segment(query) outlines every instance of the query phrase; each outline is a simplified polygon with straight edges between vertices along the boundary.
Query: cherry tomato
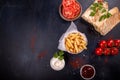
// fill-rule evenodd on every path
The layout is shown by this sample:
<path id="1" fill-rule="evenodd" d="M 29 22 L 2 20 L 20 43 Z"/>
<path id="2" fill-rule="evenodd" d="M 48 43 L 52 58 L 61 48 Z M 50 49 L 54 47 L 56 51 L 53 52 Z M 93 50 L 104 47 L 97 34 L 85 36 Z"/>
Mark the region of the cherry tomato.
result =
<path id="1" fill-rule="evenodd" d="M 111 49 L 111 54 L 113 55 L 117 55 L 119 51 L 118 48 L 114 47 L 112 48 Z"/>
<path id="2" fill-rule="evenodd" d="M 116 47 L 120 47 L 120 39 L 118 40 L 114 40 L 114 46 Z"/>
<path id="3" fill-rule="evenodd" d="M 114 45 L 114 40 L 111 39 L 107 41 L 107 46 L 109 47 L 113 47 Z"/>
<path id="4" fill-rule="evenodd" d="M 103 52 L 104 55 L 109 55 L 110 53 L 111 52 L 109 48 L 105 48 Z"/>
<path id="5" fill-rule="evenodd" d="M 103 48 L 96 48 L 95 50 L 95 54 L 99 56 L 102 55 L 103 50 L 101 49 Z"/>
<path id="6" fill-rule="evenodd" d="M 99 43 L 99 46 L 102 48 L 106 48 L 107 46 L 107 42 L 105 40 L 101 40 Z"/>

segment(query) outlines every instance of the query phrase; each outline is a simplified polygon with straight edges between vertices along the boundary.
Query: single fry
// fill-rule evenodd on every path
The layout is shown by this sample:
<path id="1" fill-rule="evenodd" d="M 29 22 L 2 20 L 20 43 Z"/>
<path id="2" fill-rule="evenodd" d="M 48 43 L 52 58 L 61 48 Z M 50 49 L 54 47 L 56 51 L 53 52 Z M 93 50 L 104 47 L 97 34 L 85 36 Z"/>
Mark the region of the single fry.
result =
<path id="1" fill-rule="evenodd" d="M 66 39 L 68 43 L 68 45 L 70 45 L 73 49 L 73 46 L 69 39 Z"/>
<path id="2" fill-rule="evenodd" d="M 77 43 L 74 44 L 75 52 L 78 52 L 78 48 L 76 44 Z"/>

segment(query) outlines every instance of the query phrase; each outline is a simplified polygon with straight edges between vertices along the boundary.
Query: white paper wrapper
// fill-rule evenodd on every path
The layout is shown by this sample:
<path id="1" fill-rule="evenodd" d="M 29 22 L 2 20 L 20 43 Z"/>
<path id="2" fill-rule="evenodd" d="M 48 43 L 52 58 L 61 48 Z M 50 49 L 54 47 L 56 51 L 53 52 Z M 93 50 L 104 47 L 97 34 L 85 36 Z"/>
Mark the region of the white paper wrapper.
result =
<path id="1" fill-rule="evenodd" d="M 58 49 L 64 51 L 66 51 L 70 53 L 70 52 L 66 50 L 65 45 L 65 39 L 69 34 L 74 32 L 78 32 L 84 37 L 86 42 L 88 42 L 86 37 L 84 33 L 82 33 L 77 30 L 77 27 L 72 21 L 71 24 L 64 34 L 63 34 L 59 40 L 59 42 Z M 79 53 L 83 51 L 82 49 Z"/>

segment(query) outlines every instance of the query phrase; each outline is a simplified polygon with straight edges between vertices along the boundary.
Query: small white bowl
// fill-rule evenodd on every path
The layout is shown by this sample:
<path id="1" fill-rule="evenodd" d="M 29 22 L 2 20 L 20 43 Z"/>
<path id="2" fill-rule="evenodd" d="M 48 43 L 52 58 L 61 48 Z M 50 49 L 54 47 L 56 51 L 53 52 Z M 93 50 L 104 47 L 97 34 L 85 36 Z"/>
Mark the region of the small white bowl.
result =
<path id="1" fill-rule="evenodd" d="M 50 63 L 51 68 L 56 71 L 59 71 L 63 69 L 65 65 L 65 60 L 63 59 L 64 60 L 60 60 L 57 58 L 53 58 L 55 57 L 51 58 Z"/>

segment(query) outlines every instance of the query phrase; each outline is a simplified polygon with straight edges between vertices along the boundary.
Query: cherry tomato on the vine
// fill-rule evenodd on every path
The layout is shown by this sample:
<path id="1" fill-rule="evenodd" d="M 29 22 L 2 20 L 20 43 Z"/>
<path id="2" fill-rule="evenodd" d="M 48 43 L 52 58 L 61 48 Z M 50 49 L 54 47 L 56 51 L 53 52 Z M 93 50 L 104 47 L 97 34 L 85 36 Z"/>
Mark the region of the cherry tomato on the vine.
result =
<path id="1" fill-rule="evenodd" d="M 110 48 L 105 48 L 103 52 L 104 55 L 109 55 L 111 51 L 110 52 Z"/>
<path id="2" fill-rule="evenodd" d="M 114 40 L 114 46 L 116 47 L 120 47 L 120 39 L 118 40 Z"/>
<path id="3" fill-rule="evenodd" d="M 107 46 L 109 47 L 113 47 L 114 45 L 114 40 L 111 39 L 107 41 Z"/>
<path id="4" fill-rule="evenodd" d="M 111 54 L 113 55 L 117 55 L 119 51 L 118 48 L 114 47 L 112 48 L 111 49 Z"/>
<path id="5" fill-rule="evenodd" d="M 101 49 L 103 48 L 96 48 L 95 50 L 95 54 L 99 56 L 102 55 L 103 50 Z"/>
<path id="6" fill-rule="evenodd" d="M 106 48 L 107 46 L 107 42 L 105 40 L 101 40 L 99 43 L 99 46 L 102 48 Z"/>

